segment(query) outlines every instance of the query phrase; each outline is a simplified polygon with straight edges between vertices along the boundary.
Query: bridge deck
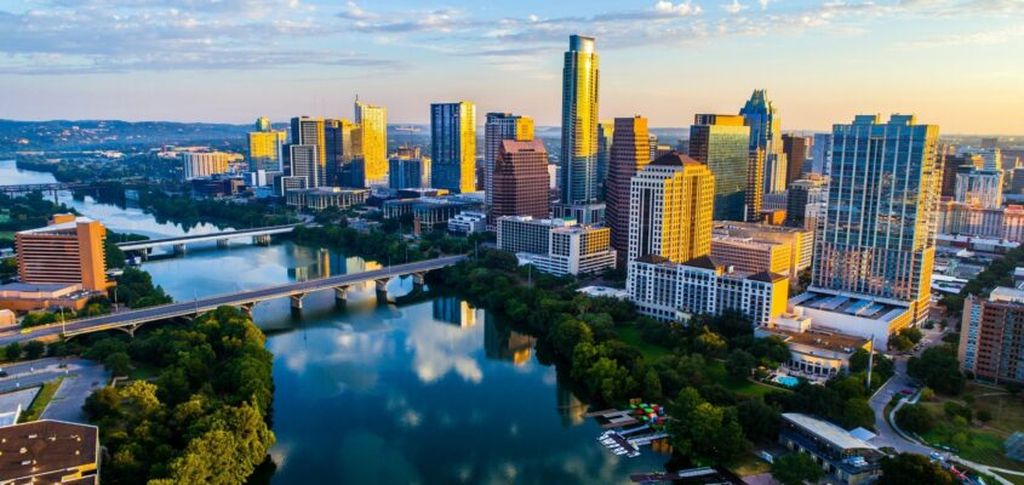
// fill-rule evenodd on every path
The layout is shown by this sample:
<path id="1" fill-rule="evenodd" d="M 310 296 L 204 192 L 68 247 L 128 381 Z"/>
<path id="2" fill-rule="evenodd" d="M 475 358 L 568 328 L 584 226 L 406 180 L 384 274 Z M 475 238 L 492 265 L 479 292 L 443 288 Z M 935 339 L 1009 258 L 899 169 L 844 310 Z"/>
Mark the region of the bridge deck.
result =
<path id="1" fill-rule="evenodd" d="M 213 233 L 174 237 L 169 238 L 122 242 L 116 244 L 121 250 L 134 250 L 145 249 L 168 245 L 183 244 L 191 242 L 211 241 L 215 240 L 254 236 L 279 234 L 293 231 L 299 224 L 290 224 L 286 225 L 271 226 Z"/>

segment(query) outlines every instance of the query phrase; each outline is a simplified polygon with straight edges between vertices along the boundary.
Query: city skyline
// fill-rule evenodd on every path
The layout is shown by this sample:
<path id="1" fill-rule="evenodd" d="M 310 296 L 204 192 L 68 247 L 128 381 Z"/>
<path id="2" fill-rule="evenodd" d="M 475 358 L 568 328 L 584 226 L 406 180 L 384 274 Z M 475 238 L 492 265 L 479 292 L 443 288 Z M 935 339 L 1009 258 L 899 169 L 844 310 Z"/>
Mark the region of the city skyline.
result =
<path id="1" fill-rule="evenodd" d="M 732 113 L 753 89 L 768 89 L 784 121 L 783 130 L 827 131 L 832 124 L 860 113 L 912 112 L 943 127 L 944 134 L 1024 134 L 1024 120 L 1015 116 L 1024 106 L 1021 90 L 1024 69 L 1009 62 L 1024 41 L 1024 30 L 1012 22 L 1015 14 L 1024 13 L 1024 3 L 1010 0 L 906 0 L 883 2 L 638 2 L 625 6 L 608 1 L 548 4 L 527 2 L 496 8 L 469 4 L 437 9 L 407 2 L 330 4 L 298 1 L 235 0 L 204 5 L 184 1 L 164 7 L 149 3 L 90 0 L 72 9 L 62 2 L 10 3 L 0 8 L 0 41 L 3 118 L 19 119 L 106 119 L 228 122 L 242 124 L 262 113 L 279 122 L 301 113 L 313 116 L 344 115 L 355 93 L 388 107 L 394 123 L 427 123 L 430 103 L 462 98 L 476 103 L 480 112 L 510 111 L 533 117 L 539 126 L 558 126 L 559 69 L 566 36 L 575 34 L 596 36 L 602 55 L 601 120 L 643 114 L 653 127 L 686 127 L 696 112 Z M 859 86 L 857 98 L 843 95 L 854 85 Z M 327 45 L 357 46 L 340 51 Z M 321 44 L 319 38 L 347 40 Z M 685 77 L 685 85 L 668 81 Z"/>

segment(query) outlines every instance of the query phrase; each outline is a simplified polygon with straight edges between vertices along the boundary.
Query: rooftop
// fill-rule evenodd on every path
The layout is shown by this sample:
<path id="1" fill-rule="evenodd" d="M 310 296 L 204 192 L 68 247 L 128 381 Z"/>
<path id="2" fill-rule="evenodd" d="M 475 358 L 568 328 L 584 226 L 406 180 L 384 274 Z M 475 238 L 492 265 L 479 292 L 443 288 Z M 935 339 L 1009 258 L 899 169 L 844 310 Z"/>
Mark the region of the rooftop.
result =
<path id="1" fill-rule="evenodd" d="M 858 449 L 876 449 L 876 447 L 852 435 L 844 429 L 830 422 L 822 420 L 800 413 L 783 413 L 782 417 L 787 421 L 809 433 L 813 434 L 821 439 L 826 441 L 835 447 L 843 450 Z"/>
<path id="2" fill-rule="evenodd" d="M 777 334 L 782 337 L 789 343 L 804 345 L 841 353 L 851 354 L 858 349 L 863 348 L 870 342 L 864 338 L 833 332 L 828 332 L 814 329 L 803 332 L 795 332 L 775 327 L 766 330 L 771 333 Z"/>
<path id="3" fill-rule="evenodd" d="M 874 320 L 891 321 L 904 313 L 908 309 L 906 307 L 851 295 L 821 293 L 813 291 L 807 291 L 792 298 L 789 302 L 790 306 L 800 306 Z"/>
<path id="4" fill-rule="evenodd" d="M 42 482 L 57 480 L 69 469 L 98 463 L 98 427 L 52 420 L 39 420 L 0 428 L 0 481 L 57 474 Z"/>
<path id="5" fill-rule="evenodd" d="M 12 282 L 0 286 L 0 291 L 36 292 L 49 293 L 57 292 L 71 286 L 79 286 L 79 283 L 38 283 L 38 284 L 18 282 Z"/>
<path id="6" fill-rule="evenodd" d="M 650 163 L 650 165 L 661 166 L 677 166 L 681 167 L 690 164 L 699 164 L 701 163 L 685 155 L 674 150 L 673 151 L 658 158 Z"/>
<path id="7" fill-rule="evenodd" d="M 56 232 L 71 230 L 74 230 L 79 223 L 90 223 L 95 221 L 89 217 L 78 216 L 71 221 L 48 225 L 43 227 L 19 231 L 18 234 L 36 234 Z"/>

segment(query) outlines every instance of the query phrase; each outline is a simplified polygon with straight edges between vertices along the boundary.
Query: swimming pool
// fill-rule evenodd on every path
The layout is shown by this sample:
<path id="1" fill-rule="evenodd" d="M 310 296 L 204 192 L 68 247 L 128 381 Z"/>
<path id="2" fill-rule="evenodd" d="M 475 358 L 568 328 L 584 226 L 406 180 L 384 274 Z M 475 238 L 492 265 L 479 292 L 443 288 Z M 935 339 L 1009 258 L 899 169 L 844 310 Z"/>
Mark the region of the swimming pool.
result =
<path id="1" fill-rule="evenodd" d="M 774 380 L 778 383 L 786 387 L 793 387 L 797 386 L 800 382 L 798 378 L 791 376 L 776 376 Z"/>

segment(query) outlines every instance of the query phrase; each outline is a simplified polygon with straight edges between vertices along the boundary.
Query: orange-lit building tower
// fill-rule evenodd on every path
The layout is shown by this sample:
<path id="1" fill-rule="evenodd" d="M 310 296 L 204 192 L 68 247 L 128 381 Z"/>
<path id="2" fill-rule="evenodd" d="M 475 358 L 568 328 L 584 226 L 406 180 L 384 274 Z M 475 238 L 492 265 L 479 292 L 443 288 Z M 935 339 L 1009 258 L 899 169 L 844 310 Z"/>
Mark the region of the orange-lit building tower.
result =
<path id="1" fill-rule="evenodd" d="M 104 250 L 105 228 L 100 222 L 71 214 L 59 214 L 54 216 L 50 224 L 46 227 L 18 232 L 15 236 L 18 261 L 19 277 L 23 283 L 57 283 L 80 284 L 85 290 L 104 291 L 108 288 Z"/>

